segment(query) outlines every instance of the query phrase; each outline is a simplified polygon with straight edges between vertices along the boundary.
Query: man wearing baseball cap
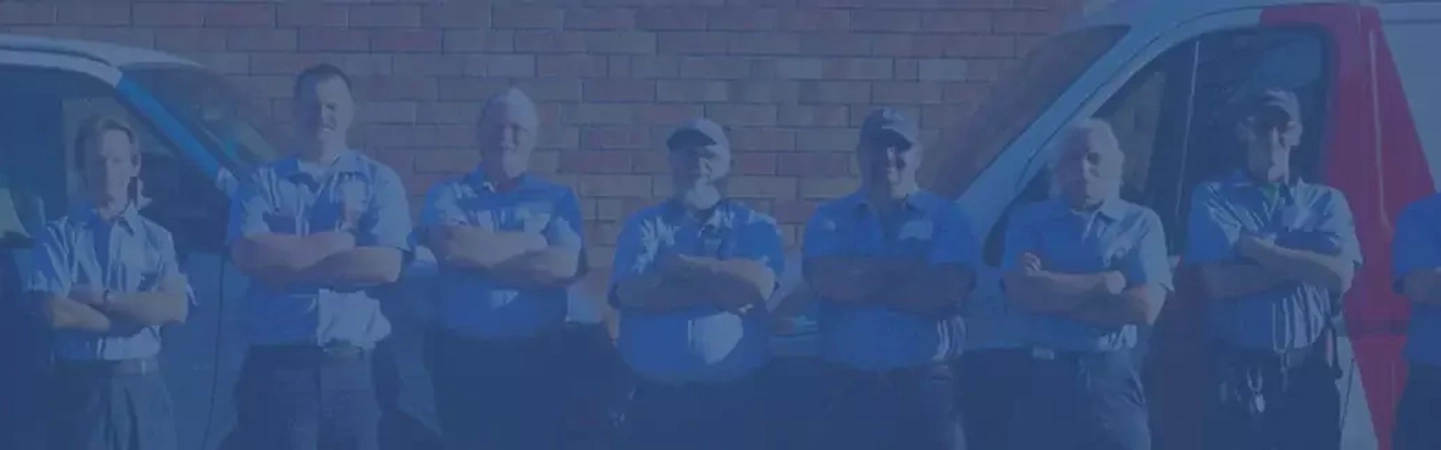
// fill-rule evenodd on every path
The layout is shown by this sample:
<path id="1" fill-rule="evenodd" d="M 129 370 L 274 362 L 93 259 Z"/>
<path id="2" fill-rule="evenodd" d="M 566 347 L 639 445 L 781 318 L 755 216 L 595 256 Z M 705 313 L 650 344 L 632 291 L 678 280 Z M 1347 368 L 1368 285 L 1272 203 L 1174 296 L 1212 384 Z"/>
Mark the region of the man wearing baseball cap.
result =
<path id="1" fill-rule="evenodd" d="M 914 177 L 924 154 L 916 125 L 891 108 L 882 108 L 871 113 L 864 122 L 855 154 L 863 177 L 859 191 L 820 206 L 805 228 L 803 251 L 804 279 L 820 299 L 821 357 L 828 363 L 829 407 L 821 419 L 819 449 L 875 449 L 948 450 L 962 446 L 961 428 L 953 399 L 954 379 L 948 363 L 961 349 L 962 328 L 958 313 L 962 301 L 970 293 L 979 256 L 967 218 L 954 202 L 919 188 Z"/>
<path id="2" fill-rule="evenodd" d="M 627 421 L 626 449 L 761 449 L 764 421 L 757 372 L 767 361 L 769 338 L 766 301 L 776 288 L 784 259 L 780 233 L 772 217 L 725 197 L 725 181 L 732 167 L 729 141 L 720 125 L 702 118 L 683 124 L 666 140 L 674 189 L 674 197 L 630 216 L 618 238 L 609 298 L 621 313 L 618 348 L 639 379 Z"/>
<path id="3" fill-rule="evenodd" d="M 1290 156 L 1301 140 L 1302 126 L 1299 103 L 1293 92 L 1273 88 L 1242 97 L 1234 105 L 1237 135 L 1246 153 L 1246 167 L 1197 187 L 1192 195 L 1185 261 L 1196 266 L 1209 303 L 1207 328 L 1216 348 L 1217 385 L 1205 422 L 1204 444 L 1207 449 L 1265 448 L 1288 449 L 1338 449 L 1340 441 L 1340 401 L 1336 381 L 1340 373 L 1334 363 L 1335 332 L 1332 323 L 1341 311 L 1340 297 L 1349 289 L 1355 271 L 1362 261 L 1351 212 L 1344 194 L 1331 187 L 1305 182 L 1291 172 Z"/>

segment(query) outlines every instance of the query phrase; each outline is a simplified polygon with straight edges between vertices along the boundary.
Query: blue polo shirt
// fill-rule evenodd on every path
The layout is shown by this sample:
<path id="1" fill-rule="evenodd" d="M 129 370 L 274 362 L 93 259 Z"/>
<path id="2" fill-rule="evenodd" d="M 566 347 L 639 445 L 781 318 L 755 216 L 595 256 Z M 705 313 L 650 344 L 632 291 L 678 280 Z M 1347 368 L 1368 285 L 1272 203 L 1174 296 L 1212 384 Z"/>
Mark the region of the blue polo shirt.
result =
<path id="1" fill-rule="evenodd" d="M 1279 246 L 1338 255 L 1358 265 L 1363 262 L 1355 232 L 1353 217 L 1344 194 L 1333 188 L 1297 180 L 1273 186 L 1261 186 L 1241 170 L 1197 186 L 1192 196 L 1185 259 L 1188 264 L 1241 262 L 1235 251 L 1235 242 L 1246 233 L 1274 237 Z M 1242 349 L 1277 352 L 1303 348 L 1314 344 L 1330 321 L 1340 310 L 1332 300 L 1343 293 L 1297 282 L 1290 282 L 1267 291 L 1211 303 L 1208 309 L 1208 329 L 1214 338 Z"/>
<path id="2" fill-rule="evenodd" d="M 901 258 L 921 260 L 931 264 L 963 264 L 974 269 L 978 264 L 979 254 L 969 222 L 960 208 L 950 200 L 926 191 L 918 191 L 904 200 L 903 207 L 895 217 L 883 218 L 860 192 L 821 205 L 805 227 L 803 253 L 806 258 L 840 257 Z M 963 344 L 964 327 L 959 314 L 949 314 L 944 317 L 926 317 L 898 310 L 885 305 L 836 303 L 822 297 L 819 309 L 822 357 L 827 360 L 875 371 L 918 366 L 946 360 L 959 355 Z"/>
<path id="3" fill-rule="evenodd" d="M 1434 195 L 1408 205 L 1398 219 L 1393 240 L 1393 268 L 1396 291 L 1402 292 L 1404 276 L 1417 271 L 1427 271 L 1441 268 L 1441 195 Z M 1441 306 L 1413 301 L 1410 315 L 1407 344 L 1405 352 L 1407 358 L 1412 362 L 1441 367 Z"/>
<path id="4" fill-rule="evenodd" d="M 49 296 L 68 297 L 74 286 L 87 285 L 104 288 L 117 293 L 137 293 L 154 291 L 162 286 L 166 279 L 181 275 L 171 234 L 159 225 L 140 216 L 132 205 L 110 222 L 98 216 L 92 207 L 84 206 L 48 226 L 31 251 L 31 271 L 27 276 L 27 290 Z M 70 330 L 57 330 L 53 342 L 54 355 L 61 360 L 117 360 L 156 356 L 161 348 L 160 326 L 145 327 L 114 321 L 110 333 L 98 333 Z M 192 304 L 195 297 L 187 284 L 187 293 Z"/>
<path id="5" fill-rule="evenodd" d="M 1088 274 L 1118 271 L 1122 273 L 1129 287 L 1151 284 L 1172 291 L 1172 273 L 1167 252 L 1164 230 L 1158 216 L 1148 208 L 1115 198 L 1105 201 L 1100 207 L 1090 211 L 1074 211 L 1064 199 L 1056 198 L 1023 206 L 1014 212 L 1006 233 L 1002 270 L 1014 270 L 1019 255 L 1029 252 L 1041 257 L 1046 271 L 1068 274 Z M 1137 327 L 1132 325 L 1110 327 L 1094 325 L 1063 314 L 1030 312 L 1029 340 L 1032 345 L 1060 350 L 1090 352 L 1119 351 L 1133 348 L 1138 344 Z"/>
<path id="6" fill-rule="evenodd" d="M 513 188 L 501 192 L 478 169 L 467 175 L 443 182 L 429 189 L 419 222 L 423 229 L 443 225 L 467 226 L 502 232 L 532 231 L 543 235 L 550 246 L 580 251 L 583 247 L 582 221 L 577 200 L 570 188 L 527 174 L 518 178 Z M 446 269 L 442 266 L 438 283 L 437 324 L 444 329 L 464 336 L 483 339 L 506 339 L 532 337 L 564 327 L 567 311 L 567 292 L 565 287 L 523 289 L 496 281 L 482 273 Z"/>
<path id="7" fill-rule="evenodd" d="M 322 167 L 290 157 L 260 167 L 238 187 L 232 206 L 229 238 L 232 243 L 241 238 L 266 234 L 303 236 L 335 230 L 341 225 L 344 205 L 352 205 L 361 211 L 358 227 L 357 246 L 394 247 L 409 255 L 410 214 L 405 189 L 398 175 L 390 168 L 355 151 L 346 151 L 329 167 Z M 382 315 L 378 300 L 367 291 L 368 286 L 326 286 L 308 283 L 299 283 L 276 290 L 254 281 L 247 292 L 244 313 L 250 343 L 263 345 L 292 344 L 326 345 L 344 343 L 368 349 L 390 333 L 390 322 Z"/>
<path id="8" fill-rule="evenodd" d="M 661 313 L 621 309 L 618 345 L 621 354 L 634 371 L 644 378 L 657 381 L 730 381 L 744 377 L 762 366 L 769 356 L 769 329 L 766 309 L 762 303 L 743 316 L 711 305 L 696 305 L 680 310 Z M 678 201 L 670 200 L 643 210 L 629 218 L 618 239 L 611 283 L 611 301 L 619 306 L 615 294 L 616 285 L 651 271 L 659 257 L 668 253 L 699 257 L 752 260 L 767 265 L 779 278 L 783 273 L 785 260 L 779 229 L 771 217 L 729 199 L 721 202 L 705 221 L 694 219 Z"/>

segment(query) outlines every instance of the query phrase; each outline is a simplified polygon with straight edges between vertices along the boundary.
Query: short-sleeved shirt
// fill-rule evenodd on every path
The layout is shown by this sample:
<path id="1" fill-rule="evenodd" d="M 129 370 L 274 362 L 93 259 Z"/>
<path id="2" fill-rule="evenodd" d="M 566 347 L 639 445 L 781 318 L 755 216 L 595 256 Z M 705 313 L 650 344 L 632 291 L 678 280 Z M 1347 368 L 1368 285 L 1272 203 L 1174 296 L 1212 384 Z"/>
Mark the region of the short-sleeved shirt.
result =
<path id="1" fill-rule="evenodd" d="M 1094 274 L 1117 271 L 1125 277 L 1127 288 L 1144 285 L 1158 286 L 1169 292 L 1173 288 L 1172 275 L 1162 223 L 1151 209 L 1113 197 L 1092 211 L 1075 211 L 1062 199 L 1056 198 L 1026 205 L 1014 213 L 1005 234 L 1005 245 L 1002 270 L 1014 270 L 1020 254 L 1031 253 L 1041 258 L 1044 271 L 1065 274 Z M 1102 326 L 1079 320 L 1067 314 L 1030 312 L 1029 339 L 1030 345 L 1065 351 L 1101 352 L 1131 349 L 1138 344 L 1137 326 Z"/>
<path id="2" fill-rule="evenodd" d="M 641 311 L 625 308 L 621 310 L 618 345 L 621 354 L 634 371 L 646 379 L 662 381 L 729 381 L 741 378 L 761 367 L 769 357 L 769 328 L 764 305 L 760 303 L 744 314 L 737 314 L 712 305 L 698 305 L 666 312 Z M 717 205 L 706 220 L 695 219 L 678 201 L 672 200 L 642 210 L 628 219 L 618 239 L 611 283 L 610 298 L 613 305 L 620 307 L 615 291 L 617 285 L 651 271 L 660 257 L 668 254 L 721 259 L 744 259 L 766 264 L 779 278 L 784 268 L 784 256 L 779 229 L 771 217 L 729 199 Z"/>
<path id="3" fill-rule="evenodd" d="M 1245 235 L 1271 236 L 1280 246 L 1338 256 L 1358 265 L 1363 262 L 1355 232 L 1353 217 L 1344 194 L 1333 188 L 1297 180 L 1282 184 L 1267 186 L 1257 183 L 1242 171 L 1197 186 L 1192 196 L 1185 259 L 1186 264 L 1243 263 L 1235 251 L 1237 239 Z M 1299 282 L 1289 282 L 1275 288 L 1243 297 L 1212 302 L 1208 309 L 1208 329 L 1213 338 L 1242 349 L 1277 352 L 1303 348 L 1314 344 L 1339 310 L 1334 300 L 1342 293 Z"/>
<path id="4" fill-rule="evenodd" d="M 1413 203 L 1404 210 L 1397 222 L 1393 243 L 1393 269 L 1396 291 L 1403 292 L 1403 278 L 1414 272 L 1441 269 L 1441 195 L 1434 195 Z M 1441 304 L 1413 302 L 1410 312 L 1406 357 L 1413 362 L 1441 367 Z"/>
<path id="5" fill-rule="evenodd" d="M 232 206 L 229 240 L 233 243 L 238 239 L 267 234 L 305 236 L 337 230 L 343 225 L 345 209 L 357 211 L 356 242 L 358 246 L 395 248 L 410 256 L 410 214 L 404 186 L 394 170 L 352 149 L 341 154 L 330 167 L 323 167 L 289 157 L 258 168 L 238 187 Z M 312 283 L 296 283 L 277 290 L 256 281 L 250 284 L 244 309 L 247 336 L 254 345 L 326 345 L 346 344 L 368 349 L 390 333 L 390 324 L 381 311 L 379 301 L 369 293 L 367 286 L 328 286 Z"/>
<path id="6" fill-rule="evenodd" d="M 544 180 L 534 175 L 522 175 L 511 189 L 500 191 L 477 169 L 467 175 L 443 182 L 430 189 L 421 214 L 421 230 L 444 225 L 476 227 L 497 232 L 534 232 L 543 235 L 549 246 L 581 251 L 583 247 L 582 221 L 576 197 L 570 188 Z M 481 273 L 441 268 L 438 290 L 438 323 L 440 327 L 465 336 L 486 339 L 509 339 L 535 336 L 561 328 L 566 320 L 568 297 L 565 287 L 523 289 L 504 284 Z"/>
<path id="7" fill-rule="evenodd" d="M 860 192 L 821 205 L 805 227 L 803 253 L 805 258 L 846 257 L 919 260 L 929 264 L 961 264 L 973 269 L 977 266 L 979 254 L 969 222 L 960 207 L 950 200 L 926 191 L 919 191 L 908 196 L 899 210 L 890 217 L 883 217 Z M 948 314 L 924 316 L 877 304 L 844 304 L 821 298 L 820 308 L 821 358 L 867 370 L 884 370 L 919 366 L 956 357 L 962 350 L 964 329 L 957 306 Z"/>
<path id="8" fill-rule="evenodd" d="M 67 297 L 75 286 L 87 285 L 123 294 L 152 292 L 160 288 L 172 277 L 183 277 L 177 261 L 172 235 L 159 225 L 139 215 L 132 205 L 113 220 L 105 221 L 89 206 L 75 209 L 71 214 L 49 225 L 43 235 L 39 236 L 31 254 L 31 269 L 26 283 L 28 291 L 48 296 Z M 57 331 L 52 342 L 56 358 L 66 360 L 118 360 L 156 356 L 161 348 L 160 327 L 128 324 L 121 320 L 112 320 L 112 328 L 107 334 L 72 330 Z M 186 282 L 187 297 L 193 304 L 194 296 Z"/>

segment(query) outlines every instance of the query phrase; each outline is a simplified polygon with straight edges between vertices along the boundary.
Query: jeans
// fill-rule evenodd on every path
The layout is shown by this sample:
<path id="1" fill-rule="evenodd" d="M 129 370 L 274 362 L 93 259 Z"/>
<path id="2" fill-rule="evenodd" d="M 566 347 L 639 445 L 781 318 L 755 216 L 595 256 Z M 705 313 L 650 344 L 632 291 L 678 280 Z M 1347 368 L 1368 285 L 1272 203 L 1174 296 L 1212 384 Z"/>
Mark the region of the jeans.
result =
<path id="1" fill-rule="evenodd" d="M 247 443 L 239 448 L 287 450 L 378 450 L 377 426 L 381 415 L 374 386 L 371 354 L 361 351 L 348 355 L 328 355 L 317 347 L 293 346 L 259 346 L 250 348 L 236 389 L 237 421 Z"/>
<path id="2" fill-rule="evenodd" d="M 1311 348 L 1296 352 L 1285 358 L 1275 355 L 1260 355 L 1223 346 L 1218 349 L 1216 385 L 1204 424 L 1203 449 L 1211 450 L 1340 450 L 1340 394 L 1335 382 L 1340 374 L 1324 356 L 1324 344 L 1317 344 Z"/>
<path id="3" fill-rule="evenodd" d="M 431 365 L 437 411 L 446 448 L 452 450 L 470 449 L 499 450 L 558 450 L 563 440 L 560 431 L 564 393 L 559 355 L 562 348 L 558 334 L 507 342 L 495 342 L 458 336 L 444 332 L 436 332 Z"/>
<path id="4" fill-rule="evenodd" d="M 926 365 L 886 371 L 870 371 L 832 363 L 828 376 L 828 386 L 818 439 L 820 449 L 833 450 L 851 449 L 858 450 L 891 449 L 924 450 L 955 450 L 964 448 L 964 438 L 955 401 L 955 379 L 949 364 L 933 363 Z"/>
<path id="5" fill-rule="evenodd" d="M 627 450 L 761 450 L 764 442 L 764 412 L 759 384 L 754 377 L 732 382 L 709 384 L 673 384 L 643 381 L 638 382 L 626 419 L 626 436 L 623 447 Z"/>
<path id="6" fill-rule="evenodd" d="M 1037 352 L 1031 359 L 1022 395 L 1017 400 L 1010 426 L 1011 448 L 1015 450 L 1150 450 L 1150 442 L 1147 405 L 1133 351 L 1089 352 Z"/>
<path id="7" fill-rule="evenodd" d="M 962 413 L 965 434 L 968 450 L 1005 450 L 1009 448 L 1010 425 L 1016 401 L 1028 387 L 1027 380 L 1030 357 L 1029 351 L 1020 349 L 988 349 L 969 352 L 953 363 L 959 382 L 957 387 L 959 408 Z"/>
<path id="8" fill-rule="evenodd" d="M 1393 450 L 1418 450 L 1441 449 L 1441 426 L 1436 419 L 1441 416 L 1441 367 L 1413 363 L 1410 368 L 1407 384 L 1400 403 L 1397 408 L 1397 422 L 1393 437 Z"/>
<path id="9" fill-rule="evenodd" d="M 163 378 L 158 371 L 139 374 L 113 374 L 95 367 L 80 369 L 62 368 L 57 371 L 55 400 L 50 432 L 50 448 L 61 450 L 178 450 L 175 420 L 170 397 Z"/>

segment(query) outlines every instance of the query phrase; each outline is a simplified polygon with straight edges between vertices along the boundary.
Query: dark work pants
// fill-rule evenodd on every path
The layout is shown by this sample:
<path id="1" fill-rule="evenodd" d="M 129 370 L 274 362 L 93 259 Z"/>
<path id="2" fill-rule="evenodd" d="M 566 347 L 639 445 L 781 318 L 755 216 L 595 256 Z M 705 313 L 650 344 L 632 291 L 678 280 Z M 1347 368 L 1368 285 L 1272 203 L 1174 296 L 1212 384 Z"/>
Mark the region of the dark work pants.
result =
<path id="1" fill-rule="evenodd" d="M 833 363 L 827 373 L 829 390 L 826 394 L 824 409 L 818 434 L 819 449 L 830 450 L 858 450 L 893 449 L 924 450 L 955 450 L 965 448 L 959 415 L 955 405 L 955 380 L 950 366 L 944 362 L 881 372 L 863 370 Z"/>
<path id="2" fill-rule="evenodd" d="M 61 363 L 57 365 L 55 401 L 50 431 L 50 448 L 56 450 L 179 450 L 172 405 L 163 377 L 153 359 L 149 359 L 151 370 L 133 373 L 117 373 L 109 363 Z"/>
<path id="3" fill-rule="evenodd" d="M 381 415 L 374 386 L 371 354 L 359 350 L 329 354 L 317 347 L 297 346 L 252 346 L 247 354 L 236 389 L 236 399 L 238 428 L 245 430 L 242 448 L 286 450 L 378 450 L 377 424 Z"/>
<path id="4" fill-rule="evenodd" d="M 962 414 L 968 450 L 1008 450 L 1010 425 L 1016 400 L 1029 388 L 1027 381 L 1031 356 L 1029 350 L 1017 349 L 985 349 L 966 353 L 953 364 L 958 381 L 957 387 L 959 408 Z"/>
<path id="5" fill-rule="evenodd" d="M 755 377 L 732 382 L 711 384 L 673 384 L 645 381 L 638 381 L 626 419 L 626 435 L 622 448 L 629 450 L 762 450 L 764 440 L 764 412 L 759 383 Z"/>
<path id="6" fill-rule="evenodd" d="M 1393 438 L 1393 450 L 1428 450 L 1441 449 L 1441 410 L 1441 367 L 1413 363 L 1410 368 L 1406 387 L 1397 410 L 1397 423 Z"/>
<path id="7" fill-rule="evenodd" d="M 452 450 L 470 449 L 499 450 L 556 450 L 563 440 L 560 428 L 561 409 L 564 396 L 559 360 L 562 350 L 558 333 L 537 338 L 505 342 L 488 341 L 457 336 L 446 332 L 436 332 L 431 366 L 437 411 L 446 448 Z"/>
<path id="8" fill-rule="evenodd" d="M 1204 423 L 1203 448 L 1207 450 L 1340 450 L 1340 394 L 1335 382 L 1340 374 L 1325 357 L 1324 343 L 1283 357 L 1275 354 L 1250 352 L 1222 346 L 1217 347 L 1216 368 L 1218 372 Z"/>
<path id="9" fill-rule="evenodd" d="M 615 349 L 609 332 L 604 324 L 587 324 L 571 323 L 566 326 L 563 345 L 564 356 L 561 360 L 564 391 L 562 429 L 565 440 L 563 447 L 568 450 L 607 450 L 615 448 L 618 443 L 618 420 L 633 388 L 632 374 Z"/>
<path id="10" fill-rule="evenodd" d="M 1010 448 L 1016 450 L 1149 450 L 1150 446 L 1147 406 L 1134 353 L 1129 350 L 1091 353 L 1065 352 L 1036 353 L 1030 360 L 1026 383 L 1013 411 L 1010 427 Z"/>
<path id="11" fill-rule="evenodd" d="M 826 402 L 828 367 L 825 362 L 816 358 L 787 358 L 773 358 L 759 375 L 766 414 L 766 448 L 773 450 L 805 450 L 817 447 L 814 440 L 820 430 L 818 420 Z"/>

